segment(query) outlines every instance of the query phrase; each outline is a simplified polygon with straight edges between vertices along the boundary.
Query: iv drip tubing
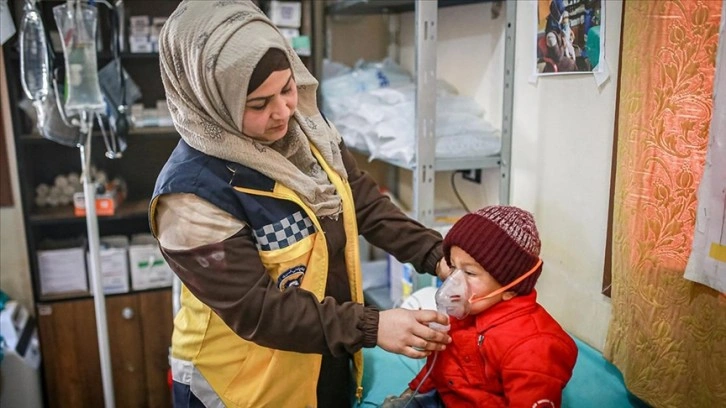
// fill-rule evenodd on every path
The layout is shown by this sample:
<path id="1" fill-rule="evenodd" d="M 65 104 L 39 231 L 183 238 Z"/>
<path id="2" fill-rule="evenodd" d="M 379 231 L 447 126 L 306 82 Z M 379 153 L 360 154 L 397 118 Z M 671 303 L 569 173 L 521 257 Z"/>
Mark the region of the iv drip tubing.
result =
<path id="1" fill-rule="evenodd" d="M 404 408 L 407 408 L 409 405 L 413 400 L 418 393 L 421 387 L 427 379 L 431 373 L 433 369 L 437 359 L 439 352 L 435 350 L 434 355 L 431 364 L 429 368 L 417 387 L 412 394 L 404 406 Z"/>

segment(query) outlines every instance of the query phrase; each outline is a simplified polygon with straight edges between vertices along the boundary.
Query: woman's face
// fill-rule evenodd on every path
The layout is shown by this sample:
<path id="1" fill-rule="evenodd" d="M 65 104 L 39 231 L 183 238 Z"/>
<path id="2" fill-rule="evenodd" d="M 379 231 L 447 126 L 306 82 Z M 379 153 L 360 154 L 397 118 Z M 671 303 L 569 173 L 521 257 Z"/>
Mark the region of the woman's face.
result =
<path id="1" fill-rule="evenodd" d="M 297 107 L 297 90 L 291 69 L 280 71 L 275 71 L 255 90 L 247 96 L 243 117 L 242 133 L 251 138 L 265 142 L 273 142 L 279 140 L 286 134 L 289 121 Z"/>

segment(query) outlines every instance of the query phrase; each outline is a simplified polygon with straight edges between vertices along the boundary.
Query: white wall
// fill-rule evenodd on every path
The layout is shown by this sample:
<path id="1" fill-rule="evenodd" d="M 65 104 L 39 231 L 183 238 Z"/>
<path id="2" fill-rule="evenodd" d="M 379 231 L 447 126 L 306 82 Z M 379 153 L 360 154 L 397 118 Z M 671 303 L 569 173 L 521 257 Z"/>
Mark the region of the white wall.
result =
<path id="1" fill-rule="evenodd" d="M 542 78 L 535 84 L 528 83 L 535 62 L 534 41 L 536 30 L 536 1 L 517 1 L 517 14 L 514 115 L 512 160 L 511 203 L 529 210 L 535 214 L 543 245 L 544 272 L 538 283 L 539 300 L 569 332 L 602 351 L 610 318 L 610 301 L 600 294 L 604 261 L 608 210 L 622 1 L 603 1 L 605 8 L 605 56 L 612 71 L 610 80 L 598 88 L 592 75 L 565 76 Z M 487 112 L 486 119 L 497 125 L 501 125 L 502 85 L 502 65 L 504 49 L 504 14 L 496 20 L 491 19 L 491 3 L 439 9 L 438 75 L 457 87 L 462 94 L 474 96 Z M 464 199 L 476 209 L 496 196 L 496 174 L 490 173 L 484 188 L 462 181 L 456 185 L 466 189 Z M 413 67 L 414 22 L 412 13 L 408 13 L 401 19 L 401 63 L 409 69 Z M 448 176 L 437 177 L 437 204 L 441 195 L 447 195 Z"/>
<path id="2" fill-rule="evenodd" d="M 34 313 L 29 268 L 23 224 L 22 208 L 20 202 L 14 140 L 9 110 L 7 88 L 5 82 L 4 60 L 0 49 L 0 114 L 2 118 L 1 122 L 3 127 L 7 152 L 9 161 L 8 165 L 13 194 L 13 207 L 0 207 L 0 288 L 13 299 L 17 300 Z"/>

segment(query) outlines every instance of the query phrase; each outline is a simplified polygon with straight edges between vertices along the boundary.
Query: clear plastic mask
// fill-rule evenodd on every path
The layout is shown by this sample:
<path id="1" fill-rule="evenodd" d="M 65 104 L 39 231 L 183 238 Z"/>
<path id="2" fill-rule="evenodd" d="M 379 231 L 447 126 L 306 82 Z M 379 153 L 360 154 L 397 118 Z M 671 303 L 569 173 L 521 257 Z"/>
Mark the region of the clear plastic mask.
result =
<path id="1" fill-rule="evenodd" d="M 510 283 L 488 294 L 479 296 L 472 294 L 466 279 L 466 274 L 463 270 L 456 268 L 437 291 L 435 295 L 435 299 L 438 311 L 457 318 L 458 319 L 464 319 L 470 312 L 471 308 L 471 304 L 488 299 L 492 298 L 512 288 L 537 271 L 543 261 L 539 258 L 535 265 L 528 271 Z"/>
<path id="2" fill-rule="evenodd" d="M 469 314 L 471 307 L 470 301 L 471 293 L 467 282 L 465 273 L 459 269 L 455 269 L 439 288 L 435 295 L 435 299 L 438 311 L 454 317 L 458 319 L 463 319 Z"/>

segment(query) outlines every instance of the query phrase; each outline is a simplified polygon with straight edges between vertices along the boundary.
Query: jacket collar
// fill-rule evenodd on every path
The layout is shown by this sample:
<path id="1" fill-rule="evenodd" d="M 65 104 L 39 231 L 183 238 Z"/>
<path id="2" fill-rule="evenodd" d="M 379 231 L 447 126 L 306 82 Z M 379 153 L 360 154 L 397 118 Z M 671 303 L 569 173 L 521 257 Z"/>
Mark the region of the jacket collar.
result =
<path id="1" fill-rule="evenodd" d="M 230 162 L 226 162 L 226 169 L 231 173 L 229 184 L 234 187 L 238 187 L 258 190 L 272 192 L 274 189 L 276 181 L 266 176 L 260 172 L 238 163 Z"/>
<path id="2" fill-rule="evenodd" d="M 478 333 L 484 332 L 496 326 L 521 315 L 529 313 L 537 307 L 536 299 L 537 295 L 534 289 L 528 295 L 519 295 L 507 301 L 501 301 L 490 308 L 481 313 L 476 316 L 476 328 Z"/>

